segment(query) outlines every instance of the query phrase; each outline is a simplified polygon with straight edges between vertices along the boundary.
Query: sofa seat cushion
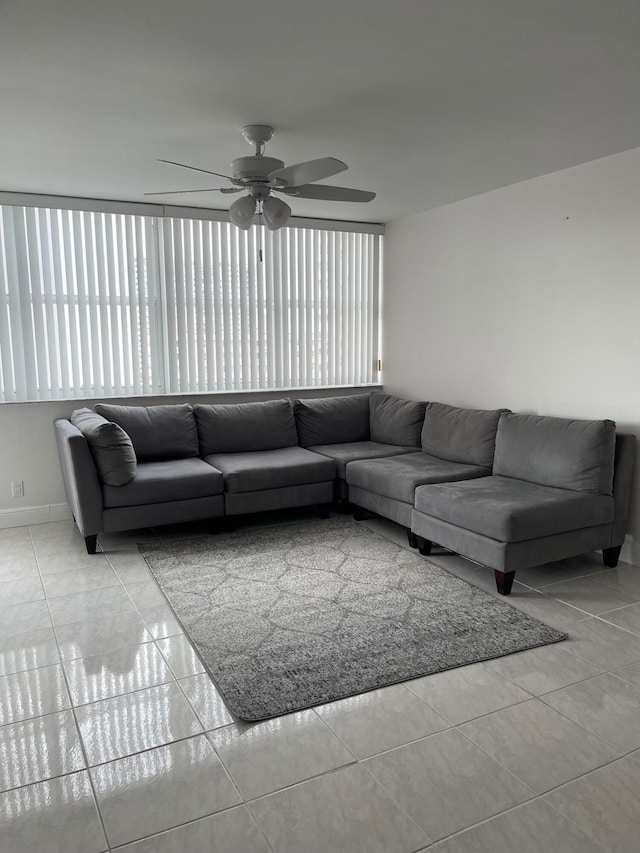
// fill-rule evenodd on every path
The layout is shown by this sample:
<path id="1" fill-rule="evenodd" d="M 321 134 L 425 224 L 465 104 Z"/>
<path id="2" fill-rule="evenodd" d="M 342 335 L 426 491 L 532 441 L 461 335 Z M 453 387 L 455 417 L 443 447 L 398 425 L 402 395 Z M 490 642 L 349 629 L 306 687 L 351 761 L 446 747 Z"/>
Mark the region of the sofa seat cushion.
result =
<path id="1" fill-rule="evenodd" d="M 389 458 L 356 461 L 347 466 L 347 480 L 349 484 L 386 497 L 412 504 L 417 486 L 428 483 L 436 483 L 490 476 L 490 468 L 446 461 L 420 451 Z"/>
<path id="2" fill-rule="evenodd" d="M 613 498 L 550 487 L 498 476 L 462 482 L 419 486 L 415 494 L 415 509 L 420 512 L 502 542 L 515 542 L 529 540 L 612 522 L 614 513 Z"/>
<path id="3" fill-rule="evenodd" d="M 240 493 L 323 482 L 334 480 L 336 466 L 332 460 L 299 447 L 289 447 L 271 450 L 237 453 L 213 454 L 205 457 L 205 461 L 224 473 L 224 491 Z"/>
<path id="4" fill-rule="evenodd" d="M 223 493 L 223 477 L 220 471 L 198 458 L 189 458 L 156 462 L 138 463 L 134 477 L 128 484 L 120 486 L 103 485 L 104 508 L 111 508 L 177 501 L 213 496 Z"/>
<path id="5" fill-rule="evenodd" d="M 342 479 L 346 479 L 346 465 L 354 460 L 373 459 L 382 457 L 395 456 L 412 452 L 412 448 L 371 441 L 360 441 L 343 443 L 311 446 L 309 450 L 328 457 L 335 461 L 337 470 L 337 476 Z"/>

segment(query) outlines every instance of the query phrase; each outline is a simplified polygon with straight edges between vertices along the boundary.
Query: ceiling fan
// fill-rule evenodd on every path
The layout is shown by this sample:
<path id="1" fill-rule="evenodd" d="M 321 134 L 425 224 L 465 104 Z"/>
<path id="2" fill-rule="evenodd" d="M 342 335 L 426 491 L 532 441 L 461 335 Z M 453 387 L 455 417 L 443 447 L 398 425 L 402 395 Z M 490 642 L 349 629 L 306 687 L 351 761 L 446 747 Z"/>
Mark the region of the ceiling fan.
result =
<path id="1" fill-rule="evenodd" d="M 232 186 L 180 191 L 145 193 L 145 195 L 162 195 L 216 191 L 226 194 L 248 192 L 233 203 L 229 210 L 231 222 L 243 230 L 250 230 L 256 210 L 262 213 L 266 227 L 273 231 L 283 227 L 291 215 L 291 208 L 281 199 L 274 197 L 271 193 L 280 193 L 288 196 L 321 200 L 355 202 L 370 202 L 377 195 L 373 192 L 314 183 L 344 171 L 348 168 L 344 162 L 331 157 L 320 158 L 286 167 L 283 161 L 263 155 L 265 146 L 272 138 L 274 128 L 264 125 L 249 125 L 242 128 L 242 135 L 248 143 L 255 146 L 255 154 L 233 159 L 231 166 L 232 176 L 168 160 L 158 161 L 223 178 L 230 182 Z"/>

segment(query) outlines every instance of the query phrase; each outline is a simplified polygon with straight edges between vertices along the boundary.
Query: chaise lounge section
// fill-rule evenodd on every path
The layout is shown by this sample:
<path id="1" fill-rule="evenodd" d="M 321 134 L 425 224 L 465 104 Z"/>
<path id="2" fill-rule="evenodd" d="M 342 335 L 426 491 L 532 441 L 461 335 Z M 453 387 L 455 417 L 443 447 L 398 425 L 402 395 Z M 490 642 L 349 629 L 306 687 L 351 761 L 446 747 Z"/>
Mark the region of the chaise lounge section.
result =
<path id="1" fill-rule="evenodd" d="M 616 433 L 613 421 L 587 421 L 503 413 L 498 424 L 493 474 L 482 479 L 418 486 L 410 526 L 422 554 L 430 553 L 432 541 L 494 570 L 498 592 L 508 595 L 517 570 L 595 550 L 603 549 L 604 565 L 616 566 L 626 530 L 635 440 L 633 436 Z"/>

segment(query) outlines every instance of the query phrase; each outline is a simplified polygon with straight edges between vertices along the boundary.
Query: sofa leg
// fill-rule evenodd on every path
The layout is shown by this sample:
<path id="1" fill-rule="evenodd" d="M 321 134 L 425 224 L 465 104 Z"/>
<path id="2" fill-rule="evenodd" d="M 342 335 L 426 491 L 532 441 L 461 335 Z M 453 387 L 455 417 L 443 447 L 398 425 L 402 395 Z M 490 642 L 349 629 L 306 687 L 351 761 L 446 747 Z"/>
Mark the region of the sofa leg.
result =
<path id="1" fill-rule="evenodd" d="M 621 545 L 603 549 L 602 553 L 603 555 L 603 563 L 605 567 L 611 568 L 615 568 L 617 565 L 621 551 Z"/>
<path id="2" fill-rule="evenodd" d="M 320 519 L 328 519 L 330 516 L 330 509 L 329 505 L 325 504 L 320 504 L 317 508 L 317 514 Z"/>
<path id="3" fill-rule="evenodd" d="M 407 533 L 408 543 L 411 548 L 418 548 L 418 542 L 416 534 L 410 529 L 407 529 Z"/>
<path id="4" fill-rule="evenodd" d="M 494 572 L 497 590 L 502 595 L 510 595 L 515 575 L 515 571 L 507 572 L 501 572 L 495 569 Z"/>
<path id="5" fill-rule="evenodd" d="M 365 509 L 361 507 L 353 505 L 353 516 L 354 520 L 358 521 L 362 521 L 370 517 L 370 513 Z"/>
<path id="6" fill-rule="evenodd" d="M 432 542 L 416 534 L 416 541 L 419 552 L 422 556 L 428 556 L 431 554 L 432 546 Z"/>
<path id="7" fill-rule="evenodd" d="M 86 549 L 88 554 L 92 555 L 96 553 L 97 541 L 97 534 L 84 537 L 85 541 Z"/>

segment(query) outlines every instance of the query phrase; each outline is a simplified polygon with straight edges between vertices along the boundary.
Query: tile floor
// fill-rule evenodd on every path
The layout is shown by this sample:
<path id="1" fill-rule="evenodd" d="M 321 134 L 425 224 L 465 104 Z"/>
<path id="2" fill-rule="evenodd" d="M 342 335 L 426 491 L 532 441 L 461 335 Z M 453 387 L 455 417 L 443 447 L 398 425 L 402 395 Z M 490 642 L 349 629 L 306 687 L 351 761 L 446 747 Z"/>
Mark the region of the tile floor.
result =
<path id="1" fill-rule="evenodd" d="M 5 853 L 201 853 L 408 853 L 426 850 L 443 853 L 633 853 L 640 850 L 640 569 L 627 566 L 605 571 L 596 554 L 518 573 L 510 604 L 570 633 L 563 643 L 433 675 L 258 724 L 245 724 L 232 717 L 136 549 L 137 539 L 190 533 L 189 527 L 102 537 L 102 553 L 89 557 L 73 524 L 65 522 L 0 531 L 0 852 Z M 430 559 L 495 595 L 492 573 L 452 554 L 434 554 Z M 406 548 L 404 530 L 379 520 L 365 523 Z"/>

